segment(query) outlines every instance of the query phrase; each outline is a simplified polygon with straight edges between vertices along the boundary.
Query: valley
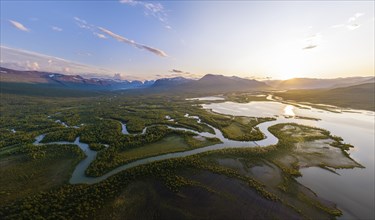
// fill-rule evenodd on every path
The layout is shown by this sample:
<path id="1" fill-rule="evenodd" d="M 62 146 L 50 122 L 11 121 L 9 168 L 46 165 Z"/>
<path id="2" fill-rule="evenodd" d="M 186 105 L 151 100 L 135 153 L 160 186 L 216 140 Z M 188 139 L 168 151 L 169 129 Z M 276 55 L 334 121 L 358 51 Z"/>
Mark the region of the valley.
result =
<path id="1" fill-rule="evenodd" d="M 75 1 L 20 1 L 0 0 L 0 220 L 160 220 L 366 220 L 375 219 L 375 62 L 374 1 L 169 1 L 147 0 Z"/>
<path id="2" fill-rule="evenodd" d="M 303 170 L 309 167 L 316 167 L 336 175 L 347 170 L 368 170 L 364 176 L 368 179 L 372 164 L 361 157 L 351 158 L 353 147 L 320 127 L 333 131 L 335 135 L 343 133 L 327 124 L 340 122 L 341 115 L 350 114 L 356 118 L 373 117 L 371 112 L 333 113 L 318 109 L 294 106 L 277 102 L 270 96 L 245 93 L 230 93 L 217 100 L 213 98 L 191 99 L 186 96 L 130 95 L 125 96 L 115 93 L 91 97 L 51 99 L 47 97 L 41 100 L 38 96 L 17 95 L 2 93 L 3 101 L 1 107 L 2 117 L 0 158 L 2 162 L 2 176 L 6 177 L 1 195 L 3 203 L 0 208 L 1 218 L 42 217 L 54 212 L 55 217 L 76 218 L 88 218 L 94 214 L 104 219 L 107 214 L 114 219 L 124 217 L 124 210 L 128 210 L 134 218 L 156 215 L 167 218 L 205 218 L 202 214 L 206 212 L 193 205 L 206 202 L 217 204 L 215 209 L 231 201 L 242 201 L 243 205 L 226 206 L 218 215 L 235 215 L 241 218 L 240 210 L 256 206 L 255 201 L 274 211 L 267 215 L 264 208 L 242 214 L 248 216 L 264 215 L 265 220 L 275 215 L 287 218 L 303 219 L 309 216 L 326 219 L 342 215 L 348 207 L 339 201 L 316 194 L 307 187 L 311 182 L 299 183 Z M 33 185 L 51 179 L 51 172 L 60 174 L 56 181 L 41 188 Z M 249 102 L 231 102 L 230 100 L 253 100 Z M 26 171 L 30 168 L 39 170 L 30 174 Z M 250 197 L 241 197 L 242 193 L 252 194 Z M 51 164 L 44 169 L 38 169 L 44 164 Z M 71 159 L 56 160 L 56 156 Z M 191 197 L 192 192 L 202 196 Z M 332 186 L 328 184 L 327 189 L 333 190 Z M 332 120 L 331 113 L 338 118 Z M 363 213 L 371 214 L 369 210 Z M 131 192 L 138 192 L 137 196 Z M 148 211 L 142 212 L 146 207 Z"/>

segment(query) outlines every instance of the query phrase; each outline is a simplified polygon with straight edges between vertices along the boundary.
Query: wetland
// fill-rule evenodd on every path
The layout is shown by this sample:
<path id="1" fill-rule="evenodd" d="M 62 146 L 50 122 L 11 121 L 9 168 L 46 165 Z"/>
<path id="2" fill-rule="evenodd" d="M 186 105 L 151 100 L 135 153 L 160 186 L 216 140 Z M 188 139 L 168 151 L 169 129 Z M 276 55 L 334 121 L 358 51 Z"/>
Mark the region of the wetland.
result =
<path id="1" fill-rule="evenodd" d="M 22 102 L 28 108 L 17 108 L 10 94 L 2 105 L 2 137 L 0 152 L 3 181 L 2 185 L 0 215 L 4 218 L 30 218 L 42 217 L 52 212 L 58 217 L 73 218 L 104 218 L 120 219 L 129 214 L 130 218 L 140 218 L 154 216 L 161 218 L 218 218 L 222 216 L 234 216 L 238 218 L 261 216 L 265 219 L 277 217 L 284 219 L 300 219 L 363 218 L 373 215 L 373 193 L 373 157 L 364 152 L 373 152 L 373 112 L 366 111 L 334 112 L 296 104 L 292 105 L 275 101 L 271 96 L 254 96 L 259 100 L 248 102 L 233 102 L 234 96 L 221 96 L 187 100 L 183 97 L 125 97 L 120 96 L 55 100 L 39 100 L 37 104 Z M 363 138 L 360 144 L 347 135 L 360 129 Z M 347 184 L 337 184 L 346 181 L 361 186 L 368 191 L 366 195 Z M 53 171 L 59 178 L 51 181 Z M 40 187 L 33 186 L 44 182 L 51 182 Z M 55 155 L 66 155 L 67 159 L 62 156 L 57 160 Z"/>

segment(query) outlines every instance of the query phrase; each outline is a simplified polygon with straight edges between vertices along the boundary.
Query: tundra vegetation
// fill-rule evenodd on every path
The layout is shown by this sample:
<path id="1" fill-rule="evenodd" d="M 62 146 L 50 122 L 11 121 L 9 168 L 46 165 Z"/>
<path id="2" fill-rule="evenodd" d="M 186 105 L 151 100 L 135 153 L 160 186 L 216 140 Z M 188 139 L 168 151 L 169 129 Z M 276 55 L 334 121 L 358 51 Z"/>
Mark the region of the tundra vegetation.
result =
<path id="1" fill-rule="evenodd" d="M 221 141 L 216 138 L 202 138 L 191 132 L 173 130 L 167 127 L 181 127 L 197 131 L 213 133 L 213 129 L 209 125 L 219 128 L 227 138 L 247 141 L 263 139 L 263 135 L 255 126 L 260 123 L 274 119 L 265 118 L 236 117 L 218 114 L 202 109 L 199 105 L 202 101 L 187 101 L 185 96 L 132 95 L 123 96 L 120 92 L 83 97 L 66 97 L 54 98 L 13 94 L 1 94 L 0 117 L 0 182 L 0 219 L 36 219 L 40 218 L 63 219 L 75 219 L 172 218 L 190 219 L 203 218 L 274 218 L 331 219 L 342 214 L 334 204 L 320 198 L 310 190 L 297 182 L 295 178 L 301 175 L 299 171 L 300 167 L 316 166 L 331 170 L 338 168 L 362 167 L 348 156 L 347 151 L 350 145 L 344 144 L 340 138 L 332 136 L 328 131 L 296 124 L 279 124 L 268 128 L 279 140 L 277 145 L 262 147 L 238 148 L 210 151 L 187 157 L 164 160 L 142 165 L 123 171 L 96 184 L 69 184 L 70 176 L 78 162 L 85 158 L 84 153 L 75 145 L 58 145 L 54 144 L 32 145 L 38 135 L 46 134 L 42 142 L 73 141 L 78 137 L 92 149 L 98 151 L 98 155 L 86 171 L 86 175 L 99 176 L 119 166 L 141 158 L 173 152 L 189 150 L 215 144 Z M 129 134 L 122 134 L 121 123 L 126 123 Z M 196 119 L 187 116 L 199 116 L 203 123 L 198 123 Z M 141 134 L 146 126 L 146 132 Z"/>

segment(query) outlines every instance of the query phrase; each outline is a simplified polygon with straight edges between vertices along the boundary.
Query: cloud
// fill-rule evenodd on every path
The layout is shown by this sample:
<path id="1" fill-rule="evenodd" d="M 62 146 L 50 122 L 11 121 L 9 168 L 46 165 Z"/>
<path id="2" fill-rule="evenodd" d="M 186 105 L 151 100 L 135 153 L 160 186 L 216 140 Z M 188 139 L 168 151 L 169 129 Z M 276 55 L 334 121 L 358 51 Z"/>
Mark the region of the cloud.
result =
<path id="1" fill-rule="evenodd" d="M 183 73 L 185 71 L 174 69 L 173 69 L 169 72 L 179 73 Z"/>
<path id="2" fill-rule="evenodd" d="M 317 47 L 317 45 L 310 45 L 303 48 L 303 50 L 305 50 L 312 49 Z"/>
<path id="3" fill-rule="evenodd" d="M 167 18 L 168 16 L 165 10 L 163 5 L 161 3 L 153 2 L 148 2 L 132 0 L 119 0 L 120 3 L 125 4 L 132 6 L 141 6 L 143 9 L 143 11 L 146 16 L 151 16 L 157 19 L 164 24 L 164 27 L 168 29 L 172 29 L 172 28 L 168 23 Z"/>
<path id="4" fill-rule="evenodd" d="M 91 29 L 93 29 L 92 25 L 89 24 L 84 20 L 77 17 L 74 17 L 74 19 L 76 22 L 76 23 L 78 26 L 79 27 L 83 29 L 93 30 Z"/>
<path id="5" fill-rule="evenodd" d="M 182 77 L 190 79 L 197 79 L 202 77 L 202 75 L 198 74 L 196 74 L 182 70 L 176 69 L 172 69 L 168 71 L 171 74 L 159 74 L 154 76 L 157 78 L 169 78 Z"/>
<path id="6" fill-rule="evenodd" d="M 341 28 L 343 27 L 348 29 L 349 30 L 354 30 L 360 27 L 362 25 L 358 23 L 358 18 L 362 17 L 365 14 L 363 13 L 355 13 L 353 16 L 349 17 L 349 18 L 346 23 L 339 24 L 331 26 L 333 28 Z"/>
<path id="7" fill-rule="evenodd" d="M 168 71 L 172 73 L 183 74 L 187 74 L 188 75 L 192 73 L 188 72 L 176 69 L 171 69 L 173 70 Z"/>
<path id="8" fill-rule="evenodd" d="M 22 24 L 16 21 L 10 20 L 9 21 L 12 25 L 13 27 L 18 28 L 16 29 L 27 32 L 31 31 Z"/>
<path id="9" fill-rule="evenodd" d="M 50 28 L 54 31 L 60 32 L 64 30 L 63 29 L 59 27 L 53 26 Z"/>
<path id="10" fill-rule="evenodd" d="M 356 13 L 348 19 L 348 22 L 354 22 L 355 21 L 360 17 L 364 15 L 364 13 Z"/>
<path id="11" fill-rule="evenodd" d="M 133 40 L 130 40 L 107 29 L 102 27 L 100 27 L 90 24 L 86 21 L 77 17 L 74 17 L 74 20 L 76 20 L 76 24 L 81 28 L 86 29 L 92 31 L 93 34 L 99 38 L 103 39 L 107 38 L 106 34 L 107 35 L 117 40 L 117 41 L 129 44 L 139 49 L 146 50 L 156 55 L 163 57 L 167 57 L 168 55 L 163 51 L 159 49 L 146 45 L 138 43 Z M 97 33 L 97 31 L 104 33 L 104 34 Z"/>
<path id="12" fill-rule="evenodd" d="M 97 76 L 110 76 L 119 71 L 115 71 L 107 69 L 74 62 L 60 58 L 46 55 L 24 50 L 11 48 L 3 46 L 0 46 L 1 58 L 3 62 L 0 63 L 2 67 L 14 69 L 19 70 L 37 70 L 49 72 L 77 74 L 90 77 Z"/>
<path id="13" fill-rule="evenodd" d="M 358 24 L 352 24 L 345 26 L 350 30 L 354 30 L 360 27 L 362 25 Z"/>
<path id="14" fill-rule="evenodd" d="M 202 75 L 196 74 L 185 72 L 181 73 L 177 73 L 167 74 L 160 75 L 162 74 L 155 75 L 156 80 L 158 78 L 170 78 L 181 77 L 189 79 L 197 79 L 202 77 Z"/>
<path id="15" fill-rule="evenodd" d="M 98 32 L 93 32 L 93 34 L 99 38 L 103 39 L 107 39 L 107 38 L 104 34 L 96 33 Z"/>
<path id="16" fill-rule="evenodd" d="M 320 42 L 322 38 L 322 34 L 320 33 L 316 33 L 312 35 L 311 35 L 306 38 L 305 39 L 305 45 L 302 49 L 304 50 L 313 49 L 317 47 Z"/>
<path id="17" fill-rule="evenodd" d="M 159 49 L 155 48 L 145 45 L 138 43 L 133 40 L 130 40 L 120 35 L 116 34 L 109 30 L 102 27 L 97 27 L 100 31 L 106 34 L 120 42 L 126 43 L 131 45 L 135 47 L 140 49 L 144 49 L 159 56 L 166 57 L 168 56 L 165 52 Z"/>

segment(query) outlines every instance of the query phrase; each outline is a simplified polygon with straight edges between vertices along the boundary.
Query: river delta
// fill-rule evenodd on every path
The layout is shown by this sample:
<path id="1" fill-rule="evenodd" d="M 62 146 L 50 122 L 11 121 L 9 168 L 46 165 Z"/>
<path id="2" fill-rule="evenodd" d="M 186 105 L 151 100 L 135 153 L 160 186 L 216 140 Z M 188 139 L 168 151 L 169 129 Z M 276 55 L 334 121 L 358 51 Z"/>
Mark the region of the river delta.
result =
<path id="1" fill-rule="evenodd" d="M 7 122 L 9 131 L 4 139 L 0 154 L 2 158 L 2 176 L 7 177 L 13 172 L 21 172 L 21 183 L 17 186 L 5 185 L 0 196 L 7 202 L 0 207 L 0 214 L 5 218 L 46 215 L 40 208 L 47 207 L 62 216 L 69 217 L 74 210 L 81 210 L 73 217 L 86 218 L 94 215 L 104 219 L 109 212 L 114 219 L 126 216 L 135 218 L 156 216 L 170 218 L 203 218 L 223 216 L 234 216 L 240 218 L 262 215 L 265 220 L 279 215 L 283 219 L 328 219 L 335 217 L 342 219 L 360 218 L 364 219 L 374 215 L 374 128 L 374 112 L 354 110 L 349 111 L 332 107 L 334 109 L 318 109 L 304 104 L 283 102 L 270 96 L 261 95 L 256 101 L 244 102 L 235 102 L 222 96 L 172 100 L 148 100 L 141 104 L 141 100 L 123 100 L 115 97 L 105 98 L 93 105 L 93 100 L 87 100 L 76 107 L 72 107 L 76 100 L 56 104 L 34 117 L 34 121 L 43 121 L 46 128 L 34 127 L 28 123 L 24 131 L 21 123 L 11 120 Z M 18 171 L 14 166 L 24 164 L 32 169 L 49 160 L 54 151 L 62 151 L 69 160 L 53 162 L 57 165 L 50 168 L 61 169 L 62 178 L 50 187 L 40 188 L 41 192 L 28 192 L 27 186 L 30 179 L 24 170 Z M 45 204 L 46 199 L 50 199 L 61 205 L 71 201 L 77 207 L 70 207 L 68 212 L 57 205 Z M 84 193 L 86 197 L 79 199 L 68 199 L 71 193 Z M 20 197 L 11 197 L 21 187 L 24 191 Z M 49 178 L 36 170 L 34 175 Z M 51 199 L 57 193 L 65 196 Z M 201 213 L 214 212 L 218 212 L 209 216 Z M 3 108 L 13 109 L 11 104 Z M 215 204 L 212 209 L 206 204 Z M 47 173 L 54 172 L 45 167 Z M 8 113 L 9 119 L 15 113 Z M 229 200 L 234 204 L 227 206 Z M 250 206 L 258 209 L 248 210 Z M 92 212 L 93 207 L 98 211 Z"/>

